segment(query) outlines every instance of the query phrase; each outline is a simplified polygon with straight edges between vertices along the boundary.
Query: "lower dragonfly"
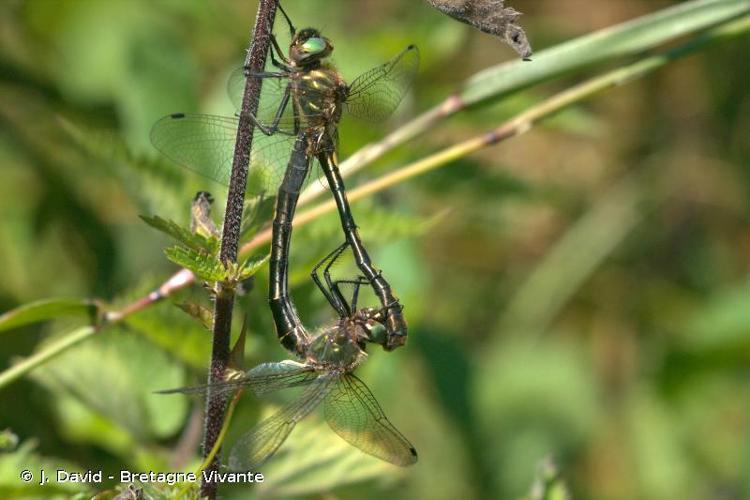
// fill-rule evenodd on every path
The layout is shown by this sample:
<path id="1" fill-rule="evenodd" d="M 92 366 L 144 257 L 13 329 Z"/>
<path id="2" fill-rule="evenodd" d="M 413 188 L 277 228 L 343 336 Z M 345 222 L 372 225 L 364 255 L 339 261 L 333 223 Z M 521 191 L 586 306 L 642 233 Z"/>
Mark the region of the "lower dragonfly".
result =
<path id="1" fill-rule="evenodd" d="M 314 270 L 316 283 L 327 297 L 336 297 L 336 305 L 343 305 L 348 313 L 313 335 L 303 350 L 302 362 L 290 360 L 260 364 L 238 377 L 211 385 L 211 389 L 220 396 L 225 397 L 247 388 L 258 396 L 286 388 L 305 387 L 301 395 L 243 435 L 231 449 L 228 466 L 231 471 L 255 470 L 273 456 L 299 422 L 322 404 L 325 419 L 333 431 L 346 441 L 366 453 L 398 466 L 408 466 L 417 462 L 417 453 L 414 447 L 390 422 L 367 385 L 352 372 L 367 358 L 366 343 L 385 343 L 383 311 L 372 308 L 357 309 L 357 296 L 361 285 L 370 283 L 364 276 L 354 280 L 331 281 L 329 269 L 341 252 L 337 250 L 325 258 Z M 158 391 L 162 394 L 203 394 L 209 389 L 208 385 Z M 351 284 L 355 287 L 350 305 L 344 298 L 340 289 L 340 284 Z M 323 281 L 317 273 L 324 263 L 325 268 Z"/>

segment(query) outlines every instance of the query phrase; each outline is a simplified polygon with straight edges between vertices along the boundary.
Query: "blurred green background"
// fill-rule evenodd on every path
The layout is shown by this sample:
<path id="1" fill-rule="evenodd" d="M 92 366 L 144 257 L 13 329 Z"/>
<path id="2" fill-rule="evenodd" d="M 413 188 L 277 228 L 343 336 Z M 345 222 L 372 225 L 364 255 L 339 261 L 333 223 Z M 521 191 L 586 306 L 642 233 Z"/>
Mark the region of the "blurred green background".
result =
<path id="1" fill-rule="evenodd" d="M 396 426 L 414 443 L 421 456 L 416 466 L 402 471 L 349 447 L 314 417 L 300 425 L 277 456 L 263 470 L 267 482 L 251 491 L 256 495 L 354 498 L 518 498 L 528 491 L 540 461 L 552 456 L 575 499 L 738 499 L 750 497 L 750 201 L 750 39 L 746 36 L 674 63 L 646 78 L 596 96 L 523 135 L 353 205 L 363 237 L 401 299 L 411 328 L 408 346 L 390 354 L 375 350 L 359 372 Z M 141 222 L 137 214 L 156 214 L 187 224 L 191 196 L 199 189 L 211 190 L 221 211 L 226 191 L 160 159 L 148 142 L 149 127 L 161 116 L 178 110 L 232 114 L 224 86 L 231 70 L 241 64 L 257 6 L 254 1 L 4 0 L 0 14 L 0 312 L 43 297 L 96 297 L 116 307 L 145 294 L 177 270 L 162 254 L 168 240 Z M 25 485 L 17 478 L 21 469 L 118 470 L 188 470 L 197 464 L 201 401 L 153 395 L 152 391 L 204 380 L 211 336 L 171 304 L 188 298 L 206 302 L 205 291 L 196 286 L 75 347 L 0 392 L 0 427 L 5 441 L 20 440 L 0 453 L 0 492 L 4 497 L 84 493 L 115 487 L 117 480 L 93 488 L 72 484 Z M 380 128 L 347 122 L 342 133 L 343 157 L 445 98 L 473 73 L 515 56 L 507 46 L 420 3 L 392 0 L 286 0 L 286 8 L 298 26 L 318 26 L 335 42 L 335 61 L 349 78 L 387 59 L 411 42 L 421 47 L 422 64 L 415 87 L 392 121 Z M 680 2 L 635 0 L 539 0 L 514 3 L 537 50 Z M 578 73 L 455 116 L 347 181 L 349 187 L 488 129 L 535 102 L 583 78 Z M 322 325 L 334 315 L 308 280 L 310 266 L 341 241 L 337 218 L 331 214 L 295 232 L 293 244 L 293 295 L 307 326 Z M 250 321 L 247 365 L 286 357 L 275 338 L 265 298 L 266 270 L 238 306 Z M 3 332 L 0 369 L 27 355 L 76 326 L 70 319 Z M 247 396 L 236 414 L 227 442 L 231 443 L 269 408 Z M 245 497 L 247 488 L 226 488 L 227 497 Z M 336 272 L 354 273 L 346 262 Z"/>

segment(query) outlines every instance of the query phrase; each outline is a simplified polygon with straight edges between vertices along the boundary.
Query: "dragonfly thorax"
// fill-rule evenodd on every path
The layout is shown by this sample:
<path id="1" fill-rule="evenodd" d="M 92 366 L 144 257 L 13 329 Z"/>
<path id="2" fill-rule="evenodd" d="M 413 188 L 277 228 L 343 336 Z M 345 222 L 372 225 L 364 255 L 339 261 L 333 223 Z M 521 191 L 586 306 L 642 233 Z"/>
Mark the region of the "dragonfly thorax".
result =
<path id="1" fill-rule="evenodd" d="M 363 348 L 368 336 L 367 329 L 361 322 L 351 318 L 343 318 L 333 325 L 325 328 L 310 342 L 306 352 L 308 363 L 327 370 L 334 369 L 349 372 L 364 360 L 366 354 Z"/>
<path id="2" fill-rule="evenodd" d="M 335 130 L 342 115 L 343 104 L 346 100 L 348 88 L 340 73 L 330 65 L 323 65 L 316 69 L 296 72 L 292 78 L 292 93 L 298 116 L 300 116 L 305 127 L 330 135 L 335 134 Z"/>

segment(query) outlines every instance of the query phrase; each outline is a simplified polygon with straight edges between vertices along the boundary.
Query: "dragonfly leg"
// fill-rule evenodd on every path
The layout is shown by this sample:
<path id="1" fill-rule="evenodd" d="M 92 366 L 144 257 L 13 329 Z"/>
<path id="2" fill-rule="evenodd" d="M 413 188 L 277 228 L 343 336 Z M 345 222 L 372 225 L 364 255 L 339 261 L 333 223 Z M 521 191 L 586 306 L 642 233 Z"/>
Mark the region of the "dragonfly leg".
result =
<path id="1" fill-rule="evenodd" d="M 372 287 L 381 304 L 386 316 L 385 324 L 387 337 L 384 346 L 385 350 L 392 350 L 404 344 L 407 336 L 407 325 L 402 313 L 402 307 L 398 300 L 393 293 L 390 285 L 382 275 L 381 271 L 377 270 L 373 264 L 366 249 L 359 236 L 346 194 L 344 184 L 335 159 L 335 151 L 326 151 L 319 154 L 318 158 L 326 176 L 328 184 L 336 202 L 342 226 L 347 242 L 351 246 L 355 261 L 360 270 Z"/>
<path id="2" fill-rule="evenodd" d="M 348 284 L 353 285 L 354 289 L 353 288 L 352 298 L 349 305 L 350 312 L 357 311 L 357 304 L 358 300 L 359 290 L 362 285 L 370 285 L 370 281 L 362 275 L 355 280 L 339 280 L 335 281 L 332 285 L 339 291 L 339 284 Z"/>
<path id="3" fill-rule="evenodd" d="M 270 266 L 269 302 L 279 340 L 284 347 L 293 353 L 301 354 L 306 347 L 309 337 L 290 298 L 288 287 L 288 264 L 293 218 L 301 188 L 308 171 L 310 163 L 307 154 L 307 139 L 301 134 L 295 143 L 283 181 L 278 191 L 275 216 L 273 221 L 272 244 Z"/>
<path id="4" fill-rule="evenodd" d="M 246 76 L 257 78 L 288 78 L 289 74 L 286 72 L 279 72 L 262 71 L 256 72 L 246 73 Z"/>
<path id="5" fill-rule="evenodd" d="M 271 50 L 269 50 L 269 54 L 271 59 L 271 64 L 275 67 L 282 70 L 288 72 L 292 70 L 289 59 L 285 56 L 280 48 L 275 36 L 276 35 L 271 34 L 270 37 L 272 43 Z M 274 51 L 282 61 L 277 60 Z"/>
<path id="6" fill-rule="evenodd" d="M 333 308 L 336 310 L 340 317 L 347 317 L 351 315 L 351 310 L 342 295 L 336 283 L 332 282 L 330 276 L 330 268 L 349 244 L 344 243 L 331 252 L 315 265 L 311 273 L 311 278 L 324 295 Z M 326 285 L 322 283 L 319 273 L 319 269 L 325 264 L 324 272 L 323 272 Z"/>
<path id="7" fill-rule="evenodd" d="M 284 17 L 288 24 L 290 32 L 290 37 L 292 37 L 293 38 L 296 32 L 296 29 L 293 24 L 291 20 L 279 2 L 278 7 L 279 9 L 282 13 Z M 275 38 L 272 34 L 272 40 L 275 44 Z"/>
<path id="8" fill-rule="evenodd" d="M 271 125 L 264 124 L 259 121 L 257 117 L 251 114 L 248 115 L 249 119 L 253 122 L 253 125 L 265 135 L 270 136 L 274 134 L 290 135 L 297 135 L 297 129 L 298 127 L 296 117 L 295 120 L 295 131 L 290 131 L 279 129 L 279 124 L 284 113 L 290 101 L 291 95 L 291 89 L 288 84 L 278 107 Z"/>

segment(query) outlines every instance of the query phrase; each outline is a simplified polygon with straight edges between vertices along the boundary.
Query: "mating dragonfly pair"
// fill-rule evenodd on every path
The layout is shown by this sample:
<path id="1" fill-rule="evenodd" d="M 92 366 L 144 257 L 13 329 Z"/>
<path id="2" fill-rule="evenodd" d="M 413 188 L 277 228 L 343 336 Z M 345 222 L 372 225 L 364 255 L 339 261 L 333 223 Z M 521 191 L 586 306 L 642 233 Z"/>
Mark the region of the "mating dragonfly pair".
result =
<path id="1" fill-rule="evenodd" d="M 265 191 L 270 185 L 278 185 L 271 251 L 269 301 L 280 343 L 304 362 L 287 361 L 261 364 L 237 379 L 212 385 L 212 391 L 226 394 L 247 386 L 258 395 L 288 387 L 306 386 L 300 397 L 248 432 L 232 449 L 229 468 L 251 470 L 271 457 L 299 421 L 322 403 L 327 422 L 336 433 L 361 450 L 402 467 L 416 462 L 417 455 L 412 445 L 392 425 L 365 384 L 352 373 L 366 357 L 366 343 L 376 343 L 391 351 L 405 342 L 407 330 L 400 303 L 380 271 L 375 268 L 359 236 L 338 167 L 338 126 L 344 112 L 368 121 L 383 120 L 395 110 L 416 75 L 419 58 L 416 46 L 409 46 L 389 62 L 365 72 L 348 85 L 328 59 L 333 49 L 331 42 L 312 27 L 297 31 L 282 9 L 292 36 L 287 58 L 273 37 L 270 57 L 275 70 L 252 74 L 242 67 L 230 77 L 229 92 L 239 109 L 239 90 L 244 89 L 246 78 L 258 79 L 261 94 L 258 115 L 250 117 L 255 127 L 250 155 L 249 190 Z M 288 265 L 293 217 L 301 190 L 316 159 L 336 202 L 346 241 L 317 264 L 310 275 L 340 318 L 316 333 L 308 332 L 299 317 L 288 292 Z M 173 161 L 226 185 L 231 171 L 231 151 L 236 138 L 238 118 L 180 113 L 167 116 L 156 123 L 151 133 L 152 144 Z M 349 247 L 362 276 L 355 280 L 331 280 L 330 266 Z M 356 298 L 361 285 L 371 286 L 382 307 L 357 309 Z M 354 284 L 355 292 L 350 304 L 340 291 L 340 283 Z M 185 393 L 206 391 L 207 386 L 166 391 Z M 286 168 L 279 164 L 288 157 Z"/>

